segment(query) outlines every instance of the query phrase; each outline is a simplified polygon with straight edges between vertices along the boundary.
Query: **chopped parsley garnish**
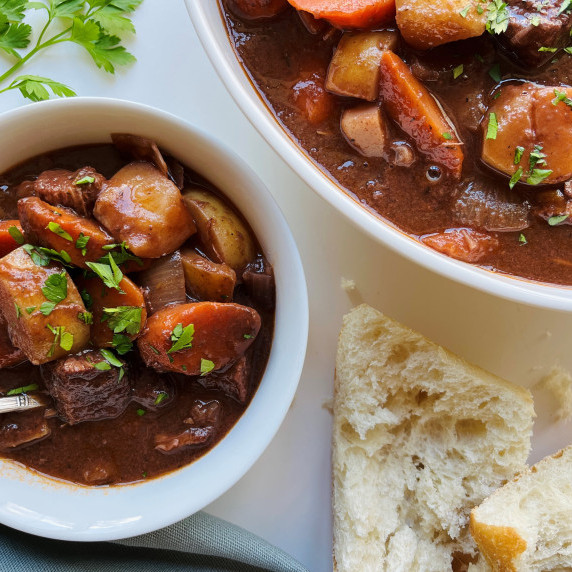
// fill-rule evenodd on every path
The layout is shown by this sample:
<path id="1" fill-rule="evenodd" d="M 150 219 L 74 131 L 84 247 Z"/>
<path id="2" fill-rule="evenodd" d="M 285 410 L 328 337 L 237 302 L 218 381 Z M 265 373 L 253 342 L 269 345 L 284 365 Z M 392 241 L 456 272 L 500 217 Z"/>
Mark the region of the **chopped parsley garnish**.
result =
<path id="1" fill-rule="evenodd" d="M 61 263 L 68 266 L 71 262 L 71 258 L 65 250 L 58 252 L 56 250 L 43 247 L 38 247 L 28 244 L 23 245 L 24 250 L 28 253 L 34 263 L 38 266 L 47 266 L 53 260 Z"/>
<path id="2" fill-rule="evenodd" d="M 112 344 L 116 352 L 120 355 L 124 355 L 133 349 L 133 344 L 131 340 L 128 336 L 123 334 L 114 334 L 113 337 Z"/>
<path id="3" fill-rule="evenodd" d="M 121 293 L 124 293 L 120 287 L 120 283 L 123 278 L 123 274 L 111 256 L 108 260 L 109 264 L 86 262 L 86 264 L 96 275 L 100 277 L 106 286 L 117 290 Z"/>
<path id="4" fill-rule="evenodd" d="M 46 228 L 55 234 L 68 241 L 73 242 L 73 239 L 70 234 L 63 229 L 60 224 L 52 221 L 50 221 Z"/>
<path id="5" fill-rule="evenodd" d="M 168 394 L 166 392 L 162 391 L 157 395 L 157 397 L 154 402 L 155 405 L 159 405 L 165 400 L 168 398 Z"/>
<path id="6" fill-rule="evenodd" d="M 107 361 L 103 361 L 95 364 L 94 365 L 95 369 L 99 370 L 100 371 L 107 371 L 111 370 L 111 366 Z"/>
<path id="7" fill-rule="evenodd" d="M 8 228 L 8 232 L 15 242 L 21 245 L 24 244 L 25 240 L 23 235 L 19 228 L 15 226 L 11 226 Z"/>
<path id="8" fill-rule="evenodd" d="M 515 149 L 514 162 L 515 166 L 519 164 L 523 156 L 525 149 L 521 146 L 517 146 Z"/>
<path id="9" fill-rule="evenodd" d="M 159 355 L 160 353 L 160 351 L 154 346 L 150 344 L 148 344 L 151 349 L 155 354 Z"/>
<path id="10" fill-rule="evenodd" d="M 497 138 L 498 128 L 498 123 L 496 113 L 492 112 L 489 115 L 489 119 L 487 128 L 486 139 L 491 139 L 493 140 Z"/>
<path id="11" fill-rule="evenodd" d="M 6 396 L 11 396 L 18 395 L 29 392 L 34 391 L 39 389 L 39 386 L 36 384 L 29 384 L 31 385 L 24 386 L 9 390 L 6 394 Z"/>
<path id="12" fill-rule="evenodd" d="M 186 349 L 191 348 L 195 331 L 194 328 L 194 324 L 190 324 L 183 328 L 183 326 L 180 322 L 173 330 L 171 334 L 171 341 L 174 342 L 171 347 L 166 353 L 169 354 Z"/>
<path id="13" fill-rule="evenodd" d="M 471 5 L 469 4 L 458 13 L 464 18 L 466 18 L 469 11 L 471 7 Z"/>
<path id="14" fill-rule="evenodd" d="M 551 175 L 553 171 L 549 169 L 534 169 L 527 178 L 526 182 L 531 185 L 539 185 L 547 178 Z"/>
<path id="15" fill-rule="evenodd" d="M 18 319 L 20 318 L 22 314 L 21 310 L 19 306 L 15 301 L 14 303 L 16 314 L 16 318 Z"/>
<path id="16" fill-rule="evenodd" d="M 91 176 L 84 176 L 84 177 L 74 182 L 75 185 L 79 185 L 90 184 L 95 182 L 95 178 Z"/>
<path id="17" fill-rule="evenodd" d="M 88 242 L 89 242 L 90 238 L 89 236 L 85 236 L 82 232 L 77 239 L 75 244 L 76 248 L 80 249 L 81 251 L 82 256 L 85 256 L 87 251 L 86 247 Z"/>
<path id="18" fill-rule="evenodd" d="M 205 359 L 204 360 L 202 357 L 200 366 L 201 376 L 204 376 L 211 372 L 214 369 L 215 365 L 211 360 Z"/>
<path id="19" fill-rule="evenodd" d="M 29 315 L 31 314 L 36 310 L 36 306 L 26 307 L 26 311 Z"/>
<path id="20" fill-rule="evenodd" d="M 139 333 L 141 327 L 142 309 L 140 306 L 118 306 L 120 307 L 104 308 L 103 313 L 102 321 L 107 321 L 110 329 L 116 334 L 123 332 L 132 335 Z"/>
<path id="21" fill-rule="evenodd" d="M 118 359 L 112 351 L 107 349 L 100 349 L 100 353 L 105 360 L 94 365 L 95 368 L 102 371 L 109 371 L 112 365 L 113 366 L 119 369 L 118 381 L 121 381 L 123 379 L 125 372 L 122 361 Z"/>
<path id="22" fill-rule="evenodd" d="M 142 416 L 145 415 L 146 411 L 145 410 L 140 408 L 141 409 L 137 409 L 136 412 L 138 416 Z"/>
<path id="23" fill-rule="evenodd" d="M 528 242 L 524 234 L 521 233 L 519 236 L 519 243 L 522 245 L 526 245 Z"/>
<path id="24" fill-rule="evenodd" d="M 251 339 L 252 337 L 252 335 L 248 334 L 244 334 L 243 337 L 245 339 Z"/>
<path id="25" fill-rule="evenodd" d="M 40 308 L 40 312 L 45 316 L 47 316 L 51 314 L 54 309 L 55 309 L 56 305 L 54 302 L 45 302 L 41 304 Z"/>
<path id="26" fill-rule="evenodd" d="M 553 47 L 547 47 L 543 46 L 538 49 L 539 52 L 548 52 L 553 53 L 557 51 L 557 48 Z"/>
<path id="27" fill-rule="evenodd" d="M 509 182 L 509 186 L 512 190 L 516 184 L 520 181 L 522 177 L 524 172 L 522 167 L 519 167 L 515 173 L 512 176 Z"/>
<path id="28" fill-rule="evenodd" d="M 102 249 L 110 252 L 97 261 L 106 264 L 110 264 L 109 259 L 113 258 L 116 264 L 119 265 L 123 264 L 128 261 L 133 261 L 140 266 L 143 266 L 143 261 L 138 257 L 129 252 L 128 251 L 128 247 L 125 241 L 120 244 L 103 245 Z M 115 250 L 119 248 L 119 251 Z"/>
<path id="29" fill-rule="evenodd" d="M 559 10 L 558 15 L 560 15 L 570 8 L 572 8 L 572 0 L 564 0 Z"/>
<path id="30" fill-rule="evenodd" d="M 453 137 L 451 133 L 446 132 L 442 134 L 443 138 L 447 140 L 451 140 Z"/>
<path id="31" fill-rule="evenodd" d="M 550 226 L 555 226 L 560 224 L 569 218 L 569 214 L 565 214 L 563 215 L 559 215 L 551 216 L 547 221 Z"/>
<path id="32" fill-rule="evenodd" d="M 492 34 L 500 34 L 507 31 L 509 22 L 509 14 L 507 6 L 507 3 L 500 0 L 492 0 L 488 5 L 488 10 L 486 26 L 487 31 Z"/>
<path id="33" fill-rule="evenodd" d="M 489 75 L 496 83 L 500 83 L 502 79 L 500 68 L 500 64 L 496 63 L 489 71 Z"/>
<path id="34" fill-rule="evenodd" d="M 94 324 L 93 323 L 93 314 L 88 311 L 84 311 L 86 312 L 82 312 L 78 313 L 78 319 L 88 325 Z"/>
<path id="35" fill-rule="evenodd" d="M 47 355 L 49 357 L 53 357 L 55 350 L 58 345 L 66 351 L 70 351 L 73 345 L 74 341 L 74 336 L 69 332 L 65 332 L 65 326 L 52 326 L 48 323 L 46 327 L 47 327 L 54 336 L 54 339 L 50 348 Z"/>
<path id="36" fill-rule="evenodd" d="M 93 301 L 91 295 L 86 291 L 88 290 L 83 289 L 80 293 L 80 294 L 85 306 L 88 310 L 92 307 L 93 303 Z"/>
<path id="37" fill-rule="evenodd" d="M 456 79 L 462 75 L 464 71 L 464 65 L 462 64 L 460 64 L 453 69 L 453 78 Z"/>
<path id="38" fill-rule="evenodd" d="M 66 271 L 60 272 L 62 273 L 50 275 L 45 282 L 41 290 L 47 300 L 56 304 L 64 300 L 67 296 L 67 288 L 68 284 Z"/>
<path id="39" fill-rule="evenodd" d="M 572 99 L 567 97 L 567 93 L 563 91 L 559 91 L 559 90 L 555 88 L 554 91 L 555 97 L 552 101 L 552 103 L 555 107 L 559 102 L 564 102 L 567 106 L 572 107 Z"/>

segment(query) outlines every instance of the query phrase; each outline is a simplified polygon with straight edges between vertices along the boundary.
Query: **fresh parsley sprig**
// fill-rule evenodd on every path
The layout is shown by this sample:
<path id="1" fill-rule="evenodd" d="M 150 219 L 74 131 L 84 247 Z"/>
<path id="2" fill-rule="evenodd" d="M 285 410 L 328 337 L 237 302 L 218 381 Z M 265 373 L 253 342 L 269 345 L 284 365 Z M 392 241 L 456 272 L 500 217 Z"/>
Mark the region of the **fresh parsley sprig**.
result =
<path id="1" fill-rule="evenodd" d="M 18 89 L 24 97 L 34 102 L 48 99 L 53 95 L 59 97 L 68 97 L 77 95 L 70 87 L 52 79 L 40 76 L 30 75 L 13 76 L 31 59 L 41 52 L 60 43 L 71 42 L 81 46 L 88 52 L 98 68 L 113 74 L 117 68 L 133 63 L 136 58 L 120 44 L 125 37 L 136 32 L 130 17 L 143 0 L 0 0 L 0 53 L 3 52 L 15 61 L 12 66 L 0 75 L 0 93 Z M 24 21 L 26 13 L 31 10 L 45 11 L 46 19 L 35 43 L 30 49 L 33 28 Z"/>

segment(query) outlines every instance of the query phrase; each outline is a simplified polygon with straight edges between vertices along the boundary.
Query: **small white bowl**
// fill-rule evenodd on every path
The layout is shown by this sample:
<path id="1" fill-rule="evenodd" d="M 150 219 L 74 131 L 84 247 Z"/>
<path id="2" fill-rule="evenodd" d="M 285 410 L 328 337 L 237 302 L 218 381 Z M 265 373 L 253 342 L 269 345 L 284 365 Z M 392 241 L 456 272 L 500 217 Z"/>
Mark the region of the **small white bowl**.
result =
<path id="1" fill-rule="evenodd" d="M 125 538 L 161 528 L 189 516 L 214 500 L 239 480 L 261 455 L 277 431 L 286 414 L 294 396 L 302 369 L 307 344 L 308 310 L 305 277 L 295 242 L 278 206 L 256 174 L 231 151 L 206 133 L 167 113 L 145 106 L 123 101 L 98 98 L 78 98 L 34 104 L 0 115 L 0 172 L 38 154 L 61 147 L 110 141 L 110 132 L 129 132 L 155 139 L 159 146 L 215 184 L 233 201 L 249 222 L 275 272 L 277 299 L 274 337 L 269 361 L 259 388 L 248 408 L 228 435 L 203 457 L 182 469 L 144 483 L 103 488 L 91 488 L 69 484 L 42 476 L 8 460 L 0 460 L 0 523 L 36 535 L 64 540 L 97 541 Z"/>
<path id="2" fill-rule="evenodd" d="M 234 52 L 221 13 L 218 0 L 185 0 L 190 15 L 197 33 L 212 63 L 231 95 L 254 126 L 275 150 L 314 191 L 372 237 L 417 263 L 456 281 L 503 298 L 534 306 L 567 311 L 572 311 L 572 288 L 542 283 L 497 273 L 454 260 L 423 245 L 389 223 L 382 220 L 361 206 L 359 202 L 348 195 L 331 179 L 316 167 L 290 135 L 276 120 L 256 90 Z"/>

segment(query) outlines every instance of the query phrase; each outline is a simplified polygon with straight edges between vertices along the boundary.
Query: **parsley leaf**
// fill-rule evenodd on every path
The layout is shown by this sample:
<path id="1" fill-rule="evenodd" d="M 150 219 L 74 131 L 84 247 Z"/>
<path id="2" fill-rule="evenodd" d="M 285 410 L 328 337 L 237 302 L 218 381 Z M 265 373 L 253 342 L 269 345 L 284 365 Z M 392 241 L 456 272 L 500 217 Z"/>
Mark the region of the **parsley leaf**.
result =
<path id="1" fill-rule="evenodd" d="M 108 321 L 109 328 L 116 334 L 124 332 L 131 335 L 135 335 L 140 332 L 142 313 L 142 308 L 138 306 L 118 306 L 120 307 L 107 308 L 103 308 L 103 314 L 102 321 Z"/>
<path id="2" fill-rule="evenodd" d="M 201 362 L 200 366 L 201 376 L 205 376 L 213 370 L 215 366 L 214 362 L 211 361 L 206 359 L 201 358 Z"/>
<path id="3" fill-rule="evenodd" d="M 82 312 L 78 313 L 78 319 L 88 325 L 94 324 L 93 323 L 93 314 L 88 311 L 84 311 L 86 312 Z"/>
<path id="4" fill-rule="evenodd" d="M 554 91 L 555 97 L 552 101 L 552 103 L 555 107 L 559 102 L 564 102 L 567 106 L 572 107 L 572 99 L 571 99 L 567 97 L 567 93 L 563 91 L 559 91 L 559 90 L 555 88 Z"/>
<path id="5" fill-rule="evenodd" d="M 496 113 L 492 112 L 489 115 L 489 119 L 487 128 L 486 139 L 492 139 L 492 140 L 496 139 L 498 131 L 498 123 Z"/>
<path id="6" fill-rule="evenodd" d="M 18 89 L 24 97 L 34 102 L 46 100 L 50 98 L 49 92 L 47 88 L 51 90 L 53 94 L 59 97 L 70 97 L 78 95 L 70 88 L 63 84 L 44 77 L 27 75 L 17 77 L 6 89 L 1 91 L 6 91 L 10 89 Z"/>
<path id="7" fill-rule="evenodd" d="M 50 275 L 45 282 L 41 290 L 47 300 L 56 304 L 64 300 L 67 296 L 67 285 L 68 287 L 67 275 L 65 271 L 61 272 L 63 273 Z"/>
<path id="8" fill-rule="evenodd" d="M 500 0 L 492 0 L 487 7 L 488 10 L 486 26 L 487 31 L 492 34 L 500 34 L 504 32 L 508 29 L 509 18 L 509 14 L 507 6 L 507 3 Z"/>
<path id="9" fill-rule="evenodd" d="M 52 221 L 50 221 L 46 228 L 55 234 L 68 241 L 73 242 L 73 239 L 70 234 L 63 229 L 60 224 Z"/>
<path id="10" fill-rule="evenodd" d="M 18 395 L 29 392 L 34 391 L 39 389 L 39 388 L 38 384 L 29 384 L 31 385 L 24 386 L 9 390 L 6 394 L 6 396 L 11 396 Z"/>
<path id="11" fill-rule="evenodd" d="M 19 228 L 15 226 L 11 226 L 7 229 L 9 234 L 15 241 L 16 242 L 21 245 L 25 242 L 23 235 Z"/>
<path id="12" fill-rule="evenodd" d="M 84 256 L 85 256 L 87 252 L 86 248 L 88 243 L 91 237 L 83 235 L 83 233 L 80 233 L 79 237 L 77 239 L 75 244 L 76 248 L 80 249 L 83 257 Z"/>
<path id="13" fill-rule="evenodd" d="M 82 178 L 74 182 L 75 185 L 79 185 L 90 184 L 95 182 L 95 178 L 91 176 L 87 176 L 87 175 Z"/>
<path id="14" fill-rule="evenodd" d="M 555 226 L 560 224 L 569 218 L 569 215 L 565 214 L 563 215 L 556 215 L 549 218 L 547 222 L 551 226 Z"/>
<path id="15" fill-rule="evenodd" d="M 133 344 L 131 340 L 127 335 L 121 334 L 114 334 L 112 344 L 114 348 L 119 355 L 124 355 L 133 349 Z"/>
<path id="16" fill-rule="evenodd" d="M 100 277 L 106 286 L 118 290 L 121 294 L 123 291 L 121 290 L 120 283 L 123 278 L 123 274 L 111 256 L 109 259 L 109 265 L 100 263 L 86 262 L 86 264 L 96 275 Z"/>
<path id="17" fill-rule="evenodd" d="M 171 341 L 174 342 L 171 347 L 166 353 L 169 354 L 186 349 L 191 348 L 195 331 L 194 328 L 194 324 L 190 324 L 183 328 L 183 325 L 179 323 L 173 330 L 171 336 Z"/>

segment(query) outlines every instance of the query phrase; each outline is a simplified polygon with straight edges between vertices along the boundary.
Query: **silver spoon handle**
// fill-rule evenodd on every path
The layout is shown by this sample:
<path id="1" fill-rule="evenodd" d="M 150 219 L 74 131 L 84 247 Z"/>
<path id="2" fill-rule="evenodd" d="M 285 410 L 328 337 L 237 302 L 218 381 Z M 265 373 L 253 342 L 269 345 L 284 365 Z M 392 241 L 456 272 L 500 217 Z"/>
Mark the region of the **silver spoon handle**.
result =
<path id="1" fill-rule="evenodd" d="M 25 394 L 21 394 L 13 396 L 0 398 L 0 413 L 17 412 L 33 409 L 39 407 L 45 406 L 45 404 L 42 400 L 38 399 L 31 395 Z"/>

